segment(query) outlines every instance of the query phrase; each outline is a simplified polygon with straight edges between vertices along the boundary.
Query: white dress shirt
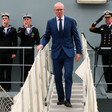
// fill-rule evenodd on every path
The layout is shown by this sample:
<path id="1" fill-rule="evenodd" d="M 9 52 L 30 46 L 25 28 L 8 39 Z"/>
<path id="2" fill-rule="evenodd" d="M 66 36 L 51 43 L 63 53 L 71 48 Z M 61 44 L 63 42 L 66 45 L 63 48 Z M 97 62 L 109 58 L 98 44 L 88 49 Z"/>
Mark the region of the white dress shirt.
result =
<path id="1" fill-rule="evenodd" d="M 111 27 L 112 23 L 110 24 L 109 25 L 109 29 Z"/>

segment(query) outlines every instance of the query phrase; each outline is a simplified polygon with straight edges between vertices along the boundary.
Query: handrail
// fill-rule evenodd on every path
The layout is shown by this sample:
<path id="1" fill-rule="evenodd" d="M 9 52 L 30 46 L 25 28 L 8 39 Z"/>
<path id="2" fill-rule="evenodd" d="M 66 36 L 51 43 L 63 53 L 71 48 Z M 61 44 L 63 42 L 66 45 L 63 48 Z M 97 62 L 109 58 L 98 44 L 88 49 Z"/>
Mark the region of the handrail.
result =
<path id="1" fill-rule="evenodd" d="M 5 47 L 3 46 L 2 48 L 0 45 L 0 49 L 32 49 L 34 47 L 25 46 L 24 48 L 23 46 L 19 47 L 13 47 L 9 46 Z"/>
<path id="2" fill-rule="evenodd" d="M 50 84 L 48 93 L 45 103 L 46 106 L 49 106 L 50 102 L 51 94 L 53 88 L 54 80 L 54 75 L 52 75 L 51 82 Z"/>
<path id="3" fill-rule="evenodd" d="M 47 110 L 45 104 L 45 99 L 47 99 L 46 105 L 48 104 L 49 100 L 47 100 L 51 97 L 48 95 L 51 95 L 50 90 L 52 89 L 51 82 L 49 86 L 49 81 L 48 81 L 51 76 L 51 71 L 50 73 L 49 67 L 46 66 L 51 64 L 48 62 L 50 61 L 48 61 L 50 57 L 47 51 L 48 47 L 47 49 L 48 46 L 45 46 L 47 47 L 42 50 L 39 50 L 37 57 L 36 57 L 31 69 L 30 70 L 27 78 L 19 94 L 16 98 L 14 98 L 16 101 L 13 107 L 11 112 L 43 112 L 41 111 L 47 112 Z M 53 78 L 52 76 L 50 83 L 52 80 L 52 86 L 53 84 Z M 50 77 L 48 77 L 49 75 L 47 74 L 50 74 Z M 47 96 L 49 97 L 46 97 Z"/>
<path id="4" fill-rule="evenodd" d="M 85 94 L 84 97 L 85 95 L 84 100 L 85 100 L 84 105 L 85 103 L 84 108 L 84 112 L 96 112 L 98 111 L 97 107 L 96 98 L 96 93 L 95 88 L 93 83 L 92 74 L 90 66 L 90 60 L 89 55 L 87 51 L 87 41 L 84 36 L 82 32 L 82 41 L 83 55 L 83 61 L 76 71 L 75 73 L 82 79 L 85 85 L 84 86 L 86 87 L 82 88 L 86 90 L 83 90 L 84 94 Z"/>

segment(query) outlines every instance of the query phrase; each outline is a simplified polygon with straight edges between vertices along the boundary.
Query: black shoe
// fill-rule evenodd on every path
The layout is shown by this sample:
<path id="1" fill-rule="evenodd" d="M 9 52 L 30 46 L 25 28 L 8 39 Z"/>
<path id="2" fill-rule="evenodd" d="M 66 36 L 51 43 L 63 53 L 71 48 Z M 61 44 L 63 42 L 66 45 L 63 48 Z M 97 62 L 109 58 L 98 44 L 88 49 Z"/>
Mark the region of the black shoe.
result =
<path id="1" fill-rule="evenodd" d="M 6 89 L 6 92 L 10 92 L 11 89 Z"/>
<path id="2" fill-rule="evenodd" d="M 70 101 L 66 101 L 65 104 L 66 107 L 72 107 L 71 102 Z"/>
<path id="3" fill-rule="evenodd" d="M 112 93 L 112 90 L 109 90 L 107 89 L 106 93 Z"/>
<path id="4" fill-rule="evenodd" d="M 109 93 L 112 93 L 112 91 L 111 89 Z"/>
<path id="5" fill-rule="evenodd" d="M 107 89 L 106 93 L 112 93 L 112 89 Z"/>
<path id="6" fill-rule="evenodd" d="M 58 100 L 57 105 L 60 105 L 65 104 L 65 101 L 59 101 Z"/>
<path id="7" fill-rule="evenodd" d="M 111 91 L 107 89 L 106 93 L 109 93 Z"/>

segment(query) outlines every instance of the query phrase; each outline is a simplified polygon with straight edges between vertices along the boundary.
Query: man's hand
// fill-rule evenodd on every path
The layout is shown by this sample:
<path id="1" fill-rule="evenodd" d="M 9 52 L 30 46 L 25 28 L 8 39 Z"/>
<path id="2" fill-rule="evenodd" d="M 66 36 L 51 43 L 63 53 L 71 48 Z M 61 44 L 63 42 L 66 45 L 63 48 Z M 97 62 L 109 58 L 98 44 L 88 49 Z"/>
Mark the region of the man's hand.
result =
<path id="1" fill-rule="evenodd" d="M 92 27 L 95 27 L 97 23 L 95 21 L 92 25 Z"/>
<path id="2" fill-rule="evenodd" d="M 37 48 L 37 52 L 41 49 L 43 49 L 43 45 L 38 45 Z"/>
<path id="3" fill-rule="evenodd" d="M 102 15 L 99 19 L 92 24 L 92 27 L 94 27 L 103 19 L 104 15 Z"/>
<path id="4" fill-rule="evenodd" d="M 76 62 L 80 61 L 81 57 L 81 54 L 76 54 L 76 58 L 75 56 Z"/>
<path id="5" fill-rule="evenodd" d="M 28 26 L 28 24 L 24 22 L 24 27 L 27 28 Z"/>
<path id="6" fill-rule="evenodd" d="M 6 22 L 2 22 L 3 27 L 6 27 L 7 25 L 7 23 Z"/>
<path id="7" fill-rule="evenodd" d="M 103 20 L 104 15 L 102 15 L 96 22 L 97 24 L 102 20 Z"/>
<path id="8" fill-rule="evenodd" d="M 17 56 L 14 54 L 12 54 L 11 58 L 15 58 Z"/>

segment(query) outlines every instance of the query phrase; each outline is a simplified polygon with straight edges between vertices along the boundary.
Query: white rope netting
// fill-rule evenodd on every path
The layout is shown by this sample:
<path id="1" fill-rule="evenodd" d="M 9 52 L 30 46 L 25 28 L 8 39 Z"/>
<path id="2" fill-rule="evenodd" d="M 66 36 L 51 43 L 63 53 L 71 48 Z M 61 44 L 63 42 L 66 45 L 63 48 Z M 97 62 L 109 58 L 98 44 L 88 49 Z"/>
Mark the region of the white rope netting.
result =
<path id="1" fill-rule="evenodd" d="M 1 86 L 0 84 L 0 112 L 10 112 L 11 110 L 11 106 L 13 105 L 13 101 L 6 92 Z"/>

